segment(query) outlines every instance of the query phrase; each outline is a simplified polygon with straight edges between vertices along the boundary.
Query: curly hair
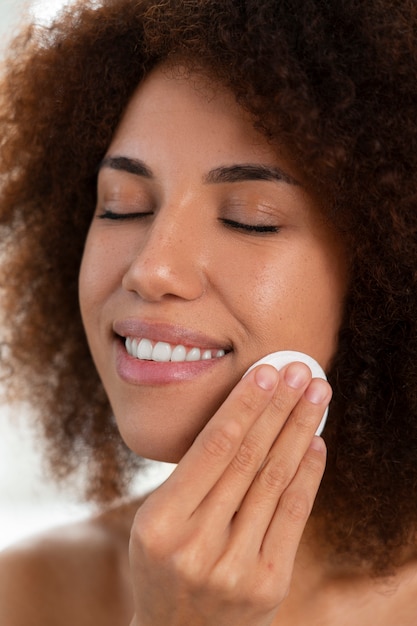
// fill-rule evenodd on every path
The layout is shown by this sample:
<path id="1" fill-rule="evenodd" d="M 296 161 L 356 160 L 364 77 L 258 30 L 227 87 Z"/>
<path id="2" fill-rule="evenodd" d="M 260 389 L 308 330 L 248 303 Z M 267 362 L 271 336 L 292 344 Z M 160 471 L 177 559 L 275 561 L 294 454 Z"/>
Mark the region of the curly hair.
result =
<path id="1" fill-rule="evenodd" d="M 126 491 L 138 462 L 121 442 L 108 402 L 89 353 L 79 313 L 77 287 L 80 258 L 95 204 L 97 169 L 133 91 L 156 63 L 181 57 L 192 67 L 200 67 L 228 88 L 266 136 L 285 144 L 315 191 L 324 197 L 328 215 L 347 241 L 351 277 L 337 352 L 328 376 L 335 394 L 324 436 L 328 446 L 328 465 L 313 513 L 323 524 L 332 553 L 380 573 L 399 563 L 406 547 L 414 546 L 417 521 L 417 233 L 417 7 L 415 0 L 99 0 L 83 1 L 66 10 L 48 27 L 29 26 L 11 46 L 0 86 L 0 174 L 1 286 L 4 315 L 1 364 L 11 394 L 35 405 L 55 477 L 68 476 L 83 460 L 89 468 L 89 496 L 105 502 Z"/>

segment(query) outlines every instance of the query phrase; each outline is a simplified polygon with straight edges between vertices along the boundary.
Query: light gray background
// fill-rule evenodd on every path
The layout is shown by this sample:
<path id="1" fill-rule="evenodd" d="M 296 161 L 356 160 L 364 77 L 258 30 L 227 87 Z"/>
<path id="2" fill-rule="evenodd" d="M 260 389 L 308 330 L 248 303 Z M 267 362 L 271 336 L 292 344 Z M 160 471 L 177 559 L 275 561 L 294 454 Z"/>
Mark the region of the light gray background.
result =
<path id="1" fill-rule="evenodd" d="M 3 42 L 4 36 L 10 33 L 10 29 L 14 26 L 17 19 L 21 13 L 23 4 L 22 0 L 0 0 L 0 22 L 1 42 Z"/>

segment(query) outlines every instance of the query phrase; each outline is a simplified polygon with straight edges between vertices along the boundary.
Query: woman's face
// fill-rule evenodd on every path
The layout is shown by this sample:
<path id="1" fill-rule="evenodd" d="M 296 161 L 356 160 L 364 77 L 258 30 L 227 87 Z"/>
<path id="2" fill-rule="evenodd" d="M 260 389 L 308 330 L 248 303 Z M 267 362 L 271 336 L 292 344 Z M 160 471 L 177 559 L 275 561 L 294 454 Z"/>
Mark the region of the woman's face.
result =
<path id="1" fill-rule="evenodd" d="M 321 213 L 317 199 L 306 189 L 299 175 L 276 147 L 255 130 L 248 115 L 238 106 L 230 93 L 195 76 L 172 76 L 159 67 L 137 89 L 114 136 L 99 173 L 97 206 L 85 247 L 80 277 L 81 309 L 91 351 L 125 441 L 138 455 L 173 462 L 178 460 L 252 362 L 275 350 L 297 350 L 310 354 L 326 369 L 335 350 L 346 284 L 343 247 L 338 236 Z"/>

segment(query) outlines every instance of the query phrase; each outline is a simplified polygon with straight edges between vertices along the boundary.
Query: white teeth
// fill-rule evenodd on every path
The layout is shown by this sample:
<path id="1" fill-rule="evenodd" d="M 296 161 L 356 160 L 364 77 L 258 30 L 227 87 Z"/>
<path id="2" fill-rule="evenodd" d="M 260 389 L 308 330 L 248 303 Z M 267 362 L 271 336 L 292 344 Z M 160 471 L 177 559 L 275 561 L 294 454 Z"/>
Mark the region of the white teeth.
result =
<path id="1" fill-rule="evenodd" d="M 127 351 L 131 356 L 132 354 L 132 339 L 129 337 L 127 337 L 125 341 L 125 346 Z"/>
<path id="2" fill-rule="evenodd" d="M 196 361 L 200 360 L 201 354 L 201 352 L 199 348 L 193 348 L 187 353 L 186 357 L 186 361 Z"/>
<path id="3" fill-rule="evenodd" d="M 171 359 L 172 362 L 181 362 L 185 361 L 186 355 L 186 348 L 182 345 L 177 345 L 173 350 L 172 352 Z"/>
<path id="4" fill-rule="evenodd" d="M 172 350 L 170 344 L 163 342 L 159 342 L 155 344 L 155 345 L 152 351 L 152 360 L 160 362 L 169 362 L 171 358 Z"/>
<path id="5" fill-rule="evenodd" d="M 225 356 L 225 350 L 219 350 L 215 351 L 210 349 L 202 350 L 196 347 L 188 349 L 182 345 L 177 345 L 173 347 L 168 342 L 158 342 L 154 344 L 148 339 L 145 338 L 139 339 L 127 337 L 125 341 L 126 350 L 130 356 L 142 360 L 152 360 L 158 362 L 190 362 L 202 360 L 209 360 L 213 358 L 220 358 Z"/>
<path id="6" fill-rule="evenodd" d="M 135 355 L 135 351 L 132 351 L 132 355 L 139 359 L 148 360 L 152 360 L 153 348 L 151 341 L 145 339 L 141 339 L 138 345 L 137 350 Z"/>

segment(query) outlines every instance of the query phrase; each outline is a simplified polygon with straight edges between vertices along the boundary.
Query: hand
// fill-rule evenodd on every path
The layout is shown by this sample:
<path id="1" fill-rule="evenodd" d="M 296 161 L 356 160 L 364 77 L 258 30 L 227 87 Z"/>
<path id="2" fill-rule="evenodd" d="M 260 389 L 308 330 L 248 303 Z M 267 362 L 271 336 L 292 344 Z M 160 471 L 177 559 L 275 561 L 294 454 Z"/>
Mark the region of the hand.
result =
<path id="1" fill-rule="evenodd" d="M 325 443 L 314 434 L 331 396 L 331 389 L 326 381 L 311 378 L 310 370 L 302 363 L 293 363 L 279 372 L 267 364 L 256 368 L 241 380 L 195 441 L 168 480 L 147 499 L 137 513 L 131 534 L 130 557 L 136 616 L 131 626 L 266 626 L 271 623 L 280 605 L 288 593 L 296 552 L 314 501 L 325 466 Z"/>

